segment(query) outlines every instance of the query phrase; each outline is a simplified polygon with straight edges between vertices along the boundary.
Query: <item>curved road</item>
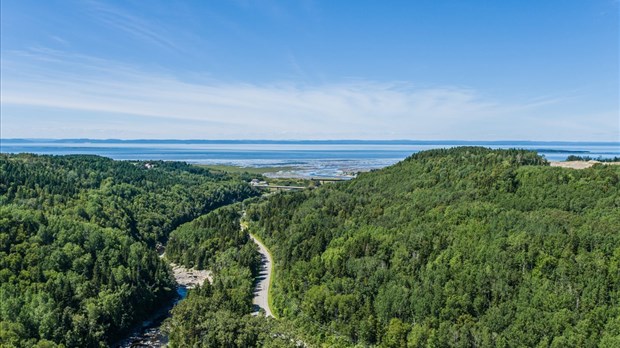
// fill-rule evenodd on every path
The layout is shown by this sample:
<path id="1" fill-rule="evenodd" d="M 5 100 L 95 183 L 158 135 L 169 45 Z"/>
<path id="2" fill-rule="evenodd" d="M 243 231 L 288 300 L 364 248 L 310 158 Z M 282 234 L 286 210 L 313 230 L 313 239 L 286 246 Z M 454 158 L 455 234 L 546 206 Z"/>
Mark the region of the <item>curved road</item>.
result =
<path id="1" fill-rule="evenodd" d="M 273 265 L 273 260 L 271 255 L 267 248 L 257 239 L 250 233 L 249 236 L 258 247 L 261 255 L 261 267 L 254 292 L 252 315 L 258 315 L 260 309 L 264 309 L 266 317 L 273 317 L 268 301 L 268 295 Z"/>

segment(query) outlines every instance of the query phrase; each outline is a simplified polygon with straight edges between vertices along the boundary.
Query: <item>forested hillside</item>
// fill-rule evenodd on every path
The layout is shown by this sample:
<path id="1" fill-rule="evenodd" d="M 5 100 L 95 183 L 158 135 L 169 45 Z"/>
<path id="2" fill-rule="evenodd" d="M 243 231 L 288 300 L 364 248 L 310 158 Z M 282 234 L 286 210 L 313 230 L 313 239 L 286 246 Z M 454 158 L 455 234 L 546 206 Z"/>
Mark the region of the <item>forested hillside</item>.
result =
<path id="1" fill-rule="evenodd" d="M 350 182 L 326 185 L 311 191 L 277 194 L 248 210 L 252 231 L 260 235 L 273 252 L 276 265 L 273 295 L 275 308 L 283 320 L 291 320 L 328 346 L 443 347 L 620 347 L 620 167 L 599 165 L 583 170 L 548 167 L 544 159 L 531 152 L 464 147 L 422 152 L 386 169 L 363 174 Z"/>
<path id="2" fill-rule="evenodd" d="M 225 342 L 231 346 L 234 341 L 245 341 L 247 346 L 259 333 L 255 330 L 242 329 L 245 335 L 240 335 L 239 328 L 244 326 L 240 318 L 251 312 L 252 296 L 253 271 L 257 269 L 260 259 L 254 245 L 239 226 L 240 207 L 227 206 L 181 226 L 172 233 L 167 249 L 167 257 L 188 267 L 209 268 L 214 274 L 214 284 L 205 283 L 201 288 L 191 292 L 187 298 L 174 308 L 170 331 L 171 347 L 195 346 L 198 342 L 205 346 L 225 346 Z M 227 337 L 231 337 L 229 343 Z"/>
<path id="3" fill-rule="evenodd" d="M 166 253 L 167 257 L 184 265 L 210 269 L 213 273 L 213 284 L 207 283 L 195 290 L 190 291 L 188 298 L 180 302 L 173 310 L 173 314 L 168 324 L 170 347 L 295 347 L 290 338 L 295 337 L 293 328 L 287 327 L 287 322 L 277 322 L 272 319 L 251 315 L 254 284 L 254 278 L 257 274 L 260 258 L 255 245 L 239 225 L 241 205 L 229 205 L 181 226 L 172 232 Z"/>
<path id="4" fill-rule="evenodd" d="M 207 170 L 175 162 L 120 162 L 96 156 L 40 156 L 24 155 L 0 155 L 0 346 L 30 347 L 38 344 L 46 347 L 62 344 L 68 347 L 106 346 L 148 313 L 159 303 L 174 294 L 174 284 L 168 266 L 156 256 L 155 245 L 168 239 L 169 233 L 178 226 L 214 209 L 258 194 L 238 176 L 214 174 Z"/>
<path id="5" fill-rule="evenodd" d="M 175 291 L 169 268 L 155 253 L 156 243 L 167 243 L 166 258 L 186 266 L 213 270 L 215 282 L 194 290 L 175 308 L 168 324 L 171 346 L 286 347 L 290 346 L 471 347 L 617 347 L 620 341 L 620 166 L 597 165 L 584 171 L 550 167 L 533 152 L 465 147 L 421 152 L 389 168 L 359 175 L 357 179 L 299 192 L 280 193 L 222 207 L 259 194 L 243 181 L 249 178 L 218 173 L 175 162 L 119 162 L 95 156 L 68 156 L 0 155 L 0 347 L 106 346 Z M 272 250 L 276 266 L 272 295 L 278 321 L 250 316 L 254 276 L 259 261 L 255 246 L 240 227 L 240 211 L 246 210 L 250 230 L 260 236 Z"/>

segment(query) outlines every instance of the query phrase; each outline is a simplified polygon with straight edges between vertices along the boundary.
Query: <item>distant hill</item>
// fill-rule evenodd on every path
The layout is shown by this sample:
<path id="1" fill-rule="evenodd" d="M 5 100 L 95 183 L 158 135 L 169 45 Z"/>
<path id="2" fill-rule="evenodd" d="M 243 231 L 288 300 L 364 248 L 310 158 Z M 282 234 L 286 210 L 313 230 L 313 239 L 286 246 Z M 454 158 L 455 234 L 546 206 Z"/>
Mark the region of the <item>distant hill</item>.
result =
<path id="1" fill-rule="evenodd" d="M 524 146 L 552 145 L 559 146 L 585 146 L 589 145 L 608 146 L 619 146 L 619 142 L 566 141 L 541 141 L 519 140 L 496 140 L 492 141 L 478 140 L 415 140 L 405 139 L 383 140 L 344 139 L 322 140 L 301 140 L 241 139 L 95 139 L 83 138 L 61 139 L 29 138 L 7 138 L 5 139 L 0 139 L 1 142 L 12 143 L 47 143 L 70 144 L 190 144 L 295 144 L 318 145 L 436 145 L 459 146 L 473 146 L 477 145 L 486 146 L 502 145 L 515 147 Z M 541 151 L 551 152 L 555 150 L 541 149 Z M 588 152 L 586 151 L 570 151 L 575 153 Z"/>

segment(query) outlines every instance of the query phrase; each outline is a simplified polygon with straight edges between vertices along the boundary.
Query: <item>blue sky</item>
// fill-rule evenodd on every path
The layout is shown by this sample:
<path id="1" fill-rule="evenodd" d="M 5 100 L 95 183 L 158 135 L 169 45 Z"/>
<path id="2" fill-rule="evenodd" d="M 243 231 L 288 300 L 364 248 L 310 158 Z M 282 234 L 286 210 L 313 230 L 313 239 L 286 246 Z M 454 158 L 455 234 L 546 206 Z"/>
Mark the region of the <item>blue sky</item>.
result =
<path id="1" fill-rule="evenodd" d="M 1 0 L 1 138 L 29 137 L 66 138 L 290 139 L 407 139 L 620 141 L 619 2 L 615 0 L 528 0 L 304 1 L 51 1 Z"/>

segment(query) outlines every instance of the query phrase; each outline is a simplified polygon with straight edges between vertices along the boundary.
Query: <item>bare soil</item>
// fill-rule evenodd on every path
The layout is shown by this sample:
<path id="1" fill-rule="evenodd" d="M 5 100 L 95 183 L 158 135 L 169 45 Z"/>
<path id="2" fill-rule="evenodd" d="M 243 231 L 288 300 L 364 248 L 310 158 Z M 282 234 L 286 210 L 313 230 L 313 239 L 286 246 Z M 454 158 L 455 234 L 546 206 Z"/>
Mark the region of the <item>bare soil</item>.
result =
<path id="1" fill-rule="evenodd" d="M 593 160 L 588 161 L 551 161 L 549 166 L 555 167 L 559 167 L 575 169 L 584 169 L 589 168 L 596 164 L 601 163 L 605 165 L 620 165 L 620 162 L 601 162 Z"/>

